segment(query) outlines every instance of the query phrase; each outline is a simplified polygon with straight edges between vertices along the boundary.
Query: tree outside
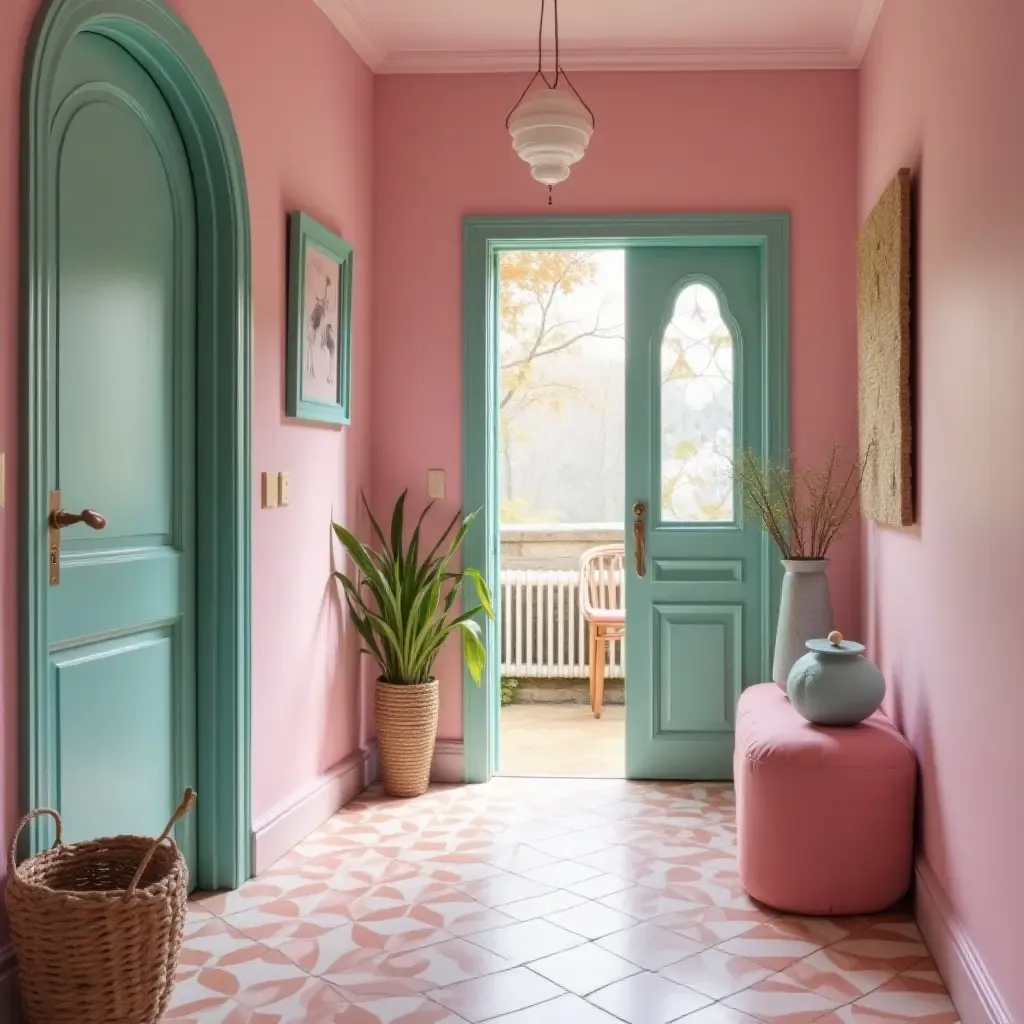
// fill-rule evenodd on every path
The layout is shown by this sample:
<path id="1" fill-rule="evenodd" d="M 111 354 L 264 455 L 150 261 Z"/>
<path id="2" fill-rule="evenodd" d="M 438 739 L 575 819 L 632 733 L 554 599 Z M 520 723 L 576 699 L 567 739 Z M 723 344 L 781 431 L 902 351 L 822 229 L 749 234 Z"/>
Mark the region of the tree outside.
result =
<path id="1" fill-rule="evenodd" d="M 625 501 L 625 295 L 625 253 L 621 250 L 522 250 L 500 255 L 500 473 L 502 524 L 622 524 Z M 677 521 L 725 521 L 734 517 L 731 463 L 733 440 L 733 342 L 712 289 L 696 283 L 682 291 L 661 345 L 661 414 L 662 518 Z"/>
<path id="2" fill-rule="evenodd" d="M 502 253 L 500 267 L 500 486 L 502 523 L 621 523 L 624 488 L 624 255 L 622 251 L 527 250 Z"/>

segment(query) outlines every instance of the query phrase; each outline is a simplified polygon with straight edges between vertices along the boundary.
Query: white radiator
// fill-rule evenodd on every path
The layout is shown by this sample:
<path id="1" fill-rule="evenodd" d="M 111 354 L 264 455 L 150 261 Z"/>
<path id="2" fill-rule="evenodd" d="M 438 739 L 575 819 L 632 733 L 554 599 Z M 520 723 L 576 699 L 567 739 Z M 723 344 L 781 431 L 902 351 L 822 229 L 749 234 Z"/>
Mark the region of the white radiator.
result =
<path id="1" fill-rule="evenodd" d="M 538 570 L 506 569 L 501 571 L 501 669 L 503 677 L 520 678 L 589 678 L 587 626 L 580 613 L 579 592 L 579 573 L 571 570 Z M 623 678 L 623 642 L 618 640 L 608 646 L 605 678 Z"/>

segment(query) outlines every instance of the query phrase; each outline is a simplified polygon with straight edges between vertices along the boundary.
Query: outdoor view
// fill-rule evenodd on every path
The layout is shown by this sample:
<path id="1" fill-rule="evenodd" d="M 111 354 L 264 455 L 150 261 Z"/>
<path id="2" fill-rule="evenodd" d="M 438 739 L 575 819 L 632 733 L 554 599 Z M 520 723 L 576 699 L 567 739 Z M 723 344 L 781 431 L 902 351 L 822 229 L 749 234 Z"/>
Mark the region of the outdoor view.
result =
<path id="1" fill-rule="evenodd" d="M 500 374 L 501 523 L 505 524 L 564 523 L 622 523 L 624 492 L 624 252 L 618 251 L 517 251 L 502 254 L 500 281 Z"/>
<path id="2" fill-rule="evenodd" d="M 501 523 L 506 524 L 567 524 L 622 523 L 625 469 L 625 336 L 624 253 L 620 251 L 512 251 L 501 256 L 500 297 L 500 379 Z M 663 520 L 686 522 L 728 520 L 734 517 L 731 464 L 733 441 L 733 341 L 713 290 L 697 282 L 682 290 L 661 345 L 661 503 Z"/>
<path id="3" fill-rule="evenodd" d="M 625 766 L 624 725 L 625 678 L 624 535 L 625 488 L 626 254 L 620 249 L 503 252 L 500 259 L 500 461 L 502 712 L 500 770 L 511 774 L 622 775 Z M 653 408 L 639 409 L 637 431 L 659 424 L 652 446 L 660 476 L 660 492 L 650 496 L 662 521 L 702 523 L 731 520 L 735 514 L 732 482 L 734 345 L 713 289 L 696 281 L 682 289 L 672 310 L 652 311 L 666 320 L 661 338 L 636 338 L 636 344 L 650 345 Z M 606 645 L 597 640 L 607 628 L 614 638 Z M 584 608 L 583 592 L 600 608 Z"/>

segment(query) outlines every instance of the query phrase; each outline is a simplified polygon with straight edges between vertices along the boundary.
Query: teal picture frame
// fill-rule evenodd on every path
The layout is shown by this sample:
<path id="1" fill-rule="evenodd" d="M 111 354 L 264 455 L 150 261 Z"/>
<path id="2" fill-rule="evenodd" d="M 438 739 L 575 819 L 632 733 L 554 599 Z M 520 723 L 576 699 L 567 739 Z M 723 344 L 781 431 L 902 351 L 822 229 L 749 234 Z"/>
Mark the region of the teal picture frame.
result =
<path id="1" fill-rule="evenodd" d="M 288 303 L 286 370 L 286 414 L 293 419 L 347 426 L 351 420 L 351 322 L 353 246 L 306 214 L 297 211 L 289 214 Z M 336 263 L 337 277 L 330 276 Z"/>

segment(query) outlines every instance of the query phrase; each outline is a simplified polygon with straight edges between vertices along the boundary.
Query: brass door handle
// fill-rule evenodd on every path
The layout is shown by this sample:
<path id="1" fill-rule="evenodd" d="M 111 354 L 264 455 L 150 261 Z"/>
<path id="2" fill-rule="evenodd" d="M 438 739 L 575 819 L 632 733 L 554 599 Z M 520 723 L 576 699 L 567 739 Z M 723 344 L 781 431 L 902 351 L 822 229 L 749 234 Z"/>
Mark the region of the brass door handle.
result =
<path id="1" fill-rule="evenodd" d="M 103 530 L 107 524 L 106 519 L 95 511 L 87 509 L 78 514 L 70 513 L 63 509 L 56 509 L 50 513 L 49 521 L 51 528 L 58 530 L 80 523 L 84 524 L 95 530 Z"/>
<path id="2" fill-rule="evenodd" d="M 69 513 L 60 506 L 60 490 L 52 490 L 49 497 L 48 536 L 48 562 L 49 582 L 52 587 L 60 584 L 61 544 L 60 530 L 82 522 L 94 530 L 103 530 L 107 524 L 106 518 L 93 510 L 85 509 L 80 514 Z"/>
<path id="3" fill-rule="evenodd" d="M 634 522 L 633 526 L 634 538 L 635 569 L 638 577 L 644 577 L 646 573 L 646 530 L 645 526 L 646 506 L 644 502 L 636 501 L 633 506 Z"/>

